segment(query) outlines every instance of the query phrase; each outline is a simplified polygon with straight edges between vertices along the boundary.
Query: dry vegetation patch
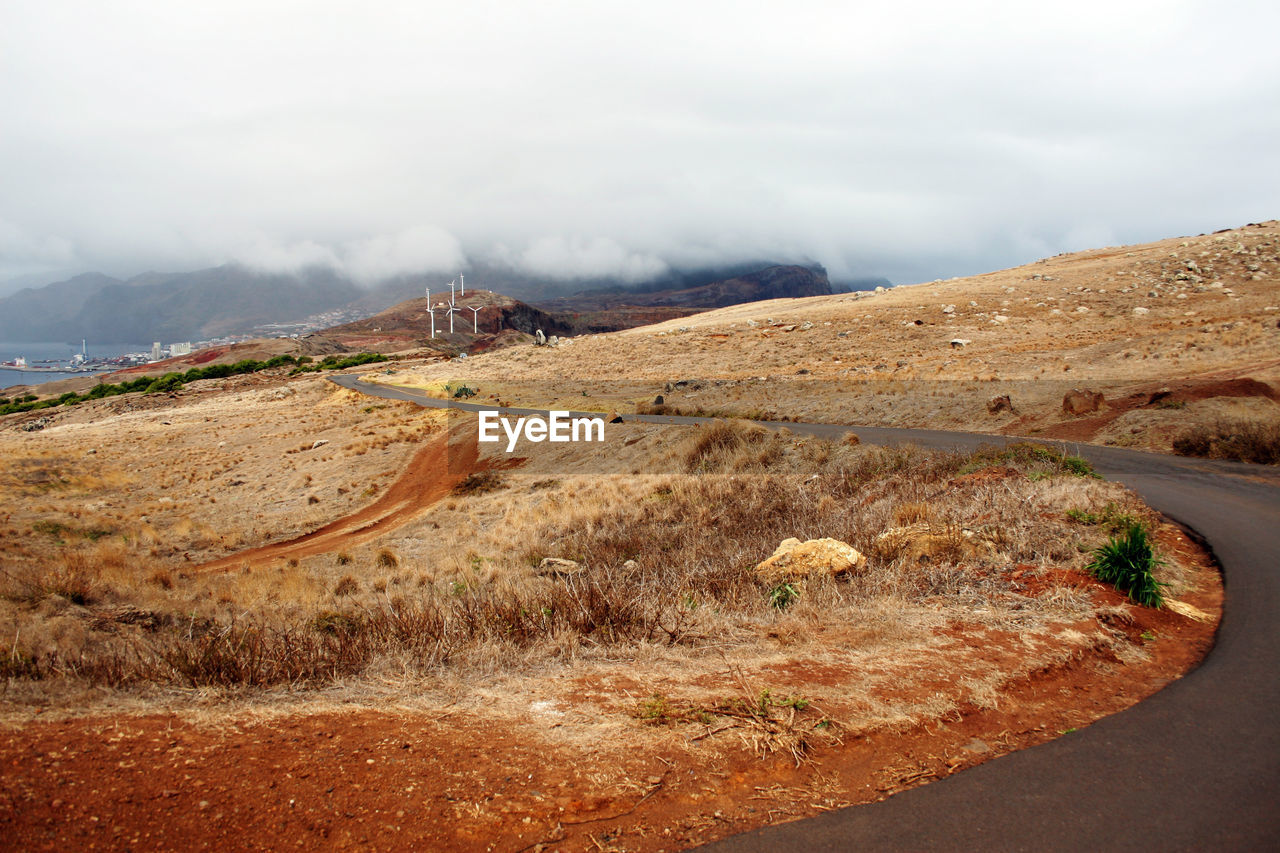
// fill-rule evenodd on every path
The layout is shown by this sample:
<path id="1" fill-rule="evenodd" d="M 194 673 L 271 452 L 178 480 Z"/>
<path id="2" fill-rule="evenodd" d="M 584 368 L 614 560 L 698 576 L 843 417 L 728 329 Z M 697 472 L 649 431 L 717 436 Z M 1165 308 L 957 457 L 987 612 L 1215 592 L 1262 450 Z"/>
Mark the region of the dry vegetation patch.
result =
<path id="1" fill-rule="evenodd" d="M 414 681 L 442 671 L 518 674 L 536 661 L 645 660 L 664 647 L 686 662 L 728 653 L 743 666 L 756 669 L 784 649 L 831 655 L 820 636 L 841 626 L 874 623 L 881 672 L 934 652 L 961 657 L 973 651 L 963 643 L 946 652 L 935 632 L 946 625 L 1019 632 L 1027 648 L 1018 671 L 1033 671 L 1087 647 L 1097 649 L 1121 642 L 1099 626 L 1080 632 L 1099 612 L 1079 573 L 1107 530 L 1100 518 L 1144 512 L 1121 488 L 1091 478 L 1084 462 L 1032 444 L 962 455 L 827 442 L 727 422 L 691 430 L 674 448 L 655 448 L 667 475 L 546 481 L 531 473 L 536 510 L 511 499 L 516 475 L 472 478 L 455 491 L 452 513 L 465 510 L 457 501 L 497 507 L 484 537 L 447 565 L 430 565 L 390 544 L 241 571 L 197 577 L 115 539 L 85 545 L 62 539 L 54 560 L 5 570 L 10 674 L 53 682 L 66 679 L 115 688 L 161 685 L 241 690 L 276 686 L 311 687 L 395 672 Z M 852 577 L 764 584 L 751 569 L 786 538 L 836 538 L 871 556 L 867 569 Z M 921 709 L 846 691 L 836 699 L 846 711 L 860 702 L 876 710 L 857 725 L 916 719 Z M 970 701 L 997 690 L 1010 673 L 994 666 L 961 679 L 949 702 Z M 536 569 L 547 556 L 574 561 L 582 571 L 544 577 Z M 1174 595 L 1186 584 L 1174 561 L 1163 575 Z M 1024 593 L 1025 578 L 1045 578 L 1038 595 Z M 887 532 L 903 542 L 886 548 Z"/>

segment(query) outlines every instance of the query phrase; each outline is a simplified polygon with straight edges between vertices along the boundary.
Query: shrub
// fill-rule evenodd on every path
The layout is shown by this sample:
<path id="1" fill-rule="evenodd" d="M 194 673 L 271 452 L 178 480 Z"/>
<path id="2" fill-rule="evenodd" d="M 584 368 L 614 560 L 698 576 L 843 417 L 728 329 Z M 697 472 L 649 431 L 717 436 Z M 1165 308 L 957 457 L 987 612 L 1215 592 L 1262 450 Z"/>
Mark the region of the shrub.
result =
<path id="1" fill-rule="evenodd" d="M 452 494 L 461 495 L 486 493 L 502 488 L 505 484 L 505 477 L 498 471 L 481 471 L 469 475 L 455 485 L 452 490 Z"/>
<path id="2" fill-rule="evenodd" d="M 1112 585 L 1140 605 L 1159 608 L 1164 604 L 1161 589 L 1165 584 L 1155 579 L 1152 570 L 1164 562 L 1155 555 L 1146 528 L 1134 522 L 1121 534 L 1112 538 L 1093 552 L 1093 559 L 1087 568 L 1096 578 Z"/>
<path id="3" fill-rule="evenodd" d="M 1223 419 L 1209 425 L 1202 425 L 1189 429 L 1173 441 L 1172 448 L 1178 455 L 1235 460 L 1263 464 L 1280 464 L 1280 421 L 1234 420 Z"/>
<path id="4" fill-rule="evenodd" d="M 999 447 L 981 447 L 957 473 L 966 474 L 997 465 L 1013 465 L 1026 469 L 1033 479 L 1045 475 L 1064 474 L 1081 477 L 1098 477 L 1090 463 L 1081 457 L 1068 455 L 1057 448 L 1032 442 L 1019 442 Z"/>
<path id="5" fill-rule="evenodd" d="M 793 583 L 784 583 L 774 587 L 770 590 L 769 599 L 771 605 L 779 610 L 784 610 L 800 597 L 800 592 L 798 586 Z"/>

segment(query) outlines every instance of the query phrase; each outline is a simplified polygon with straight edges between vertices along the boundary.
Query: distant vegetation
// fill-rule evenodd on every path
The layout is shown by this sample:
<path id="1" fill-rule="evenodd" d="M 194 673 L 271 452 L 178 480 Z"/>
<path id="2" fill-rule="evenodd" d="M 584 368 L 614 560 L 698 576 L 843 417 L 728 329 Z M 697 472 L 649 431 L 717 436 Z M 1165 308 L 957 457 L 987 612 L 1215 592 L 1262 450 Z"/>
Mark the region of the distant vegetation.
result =
<path id="1" fill-rule="evenodd" d="M 334 355 L 327 356 L 319 362 L 314 364 L 310 363 L 311 359 L 305 356 L 297 362 L 298 366 L 291 373 L 317 372 L 321 370 L 342 369 L 373 363 L 385 362 L 389 360 L 387 356 L 377 353 L 365 352 L 345 357 Z"/>
<path id="2" fill-rule="evenodd" d="M 1264 464 L 1280 464 L 1280 422 L 1273 421 L 1229 420 L 1224 419 L 1212 424 L 1196 426 L 1175 439 L 1172 444 L 1174 452 L 1181 455 L 1236 460 Z"/>
<path id="3" fill-rule="evenodd" d="M 187 383 L 205 379 L 213 379 L 257 372 L 289 365 L 295 366 L 289 375 L 333 369 L 340 369 L 390 360 L 386 355 L 365 352 L 350 356 L 329 355 L 314 365 L 310 357 L 296 358 L 290 355 L 280 355 L 265 361 L 248 359 L 232 364 L 219 364 L 189 369 L 184 372 L 171 372 L 158 377 L 146 376 L 116 384 L 100 384 L 83 394 L 68 392 L 58 397 L 41 400 L 30 394 L 14 399 L 0 398 L 0 415 L 4 415 L 62 406 L 70 406 L 89 400 L 94 400 L 129 393 L 165 393 L 175 391 Z"/>

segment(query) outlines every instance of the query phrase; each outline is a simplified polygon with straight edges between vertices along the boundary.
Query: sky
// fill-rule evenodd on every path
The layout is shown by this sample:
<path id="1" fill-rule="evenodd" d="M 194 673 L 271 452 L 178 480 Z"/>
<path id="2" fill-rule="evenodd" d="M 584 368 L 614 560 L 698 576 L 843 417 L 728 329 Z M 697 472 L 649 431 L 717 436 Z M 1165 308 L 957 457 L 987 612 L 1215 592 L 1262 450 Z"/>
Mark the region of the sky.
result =
<path id="1" fill-rule="evenodd" d="M 554 279 L 612 276 L 639 281 L 669 269 L 756 259 L 821 262 L 836 280 L 879 275 L 901 284 L 1000 269 L 1062 252 L 1215 230 L 1280 217 L 1280 5 L 1272 2 L 775 2 L 508 2 L 220 0 L 216 3 L 0 1 L 0 278 L 100 271 L 123 277 L 148 270 L 179 271 L 235 262 L 273 271 L 324 265 L 368 283 L 405 272 L 453 271 L 480 261 Z"/>

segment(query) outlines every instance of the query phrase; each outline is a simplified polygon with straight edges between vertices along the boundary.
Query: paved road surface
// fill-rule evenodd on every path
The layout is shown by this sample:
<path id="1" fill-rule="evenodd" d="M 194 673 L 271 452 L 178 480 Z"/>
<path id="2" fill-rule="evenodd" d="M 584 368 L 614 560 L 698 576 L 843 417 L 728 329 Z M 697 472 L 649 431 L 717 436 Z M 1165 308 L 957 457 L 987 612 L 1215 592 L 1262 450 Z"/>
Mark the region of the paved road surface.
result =
<path id="1" fill-rule="evenodd" d="M 1280 471 L 1241 464 L 1182 458 L 1080 444 L 1072 450 L 1089 459 L 1099 472 L 1134 489 L 1153 507 L 1202 535 L 1224 569 L 1226 593 L 1224 616 L 1215 647 L 1200 667 L 1142 703 L 1049 743 L 1017 752 L 882 801 L 735 836 L 704 848 L 710 851 L 1019 850 L 1280 850 L 1280 551 Z M 964 449 L 1007 439 L 979 434 L 858 427 L 860 438 L 874 444 L 911 442 L 930 447 Z M 473 411 L 492 407 L 435 400 L 413 391 L 360 383 L 356 376 L 339 376 L 333 381 L 363 393 Z M 832 436 L 849 430 L 845 426 L 785 423 L 793 431 Z M 626 420 L 691 425 L 708 419 L 633 415 Z M 504 409 L 509 414 L 541 414 L 542 410 Z"/>

